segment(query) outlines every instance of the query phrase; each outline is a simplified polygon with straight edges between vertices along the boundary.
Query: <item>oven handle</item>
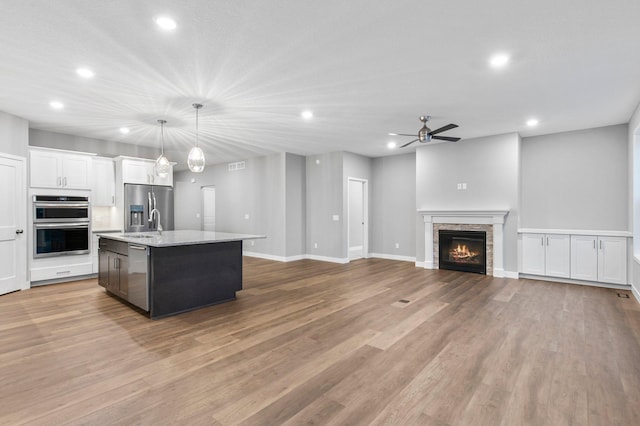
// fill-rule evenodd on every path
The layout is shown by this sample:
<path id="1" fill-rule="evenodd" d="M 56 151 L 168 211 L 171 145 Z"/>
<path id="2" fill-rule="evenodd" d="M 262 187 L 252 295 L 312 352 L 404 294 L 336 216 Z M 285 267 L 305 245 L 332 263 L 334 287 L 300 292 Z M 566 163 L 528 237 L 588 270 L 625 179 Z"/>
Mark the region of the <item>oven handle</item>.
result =
<path id="1" fill-rule="evenodd" d="M 89 203 L 76 203 L 72 204 L 62 203 L 39 203 L 37 202 L 33 204 L 37 207 L 52 207 L 56 208 L 79 207 L 89 207 Z"/>
<path id="2" fill-rule="evenodd" d="M 36 223 L 34 225 L 36 229 L 39 228 L 89 228 L 89 224 L 87 223 L 60 223 L 40 224 Z"/>

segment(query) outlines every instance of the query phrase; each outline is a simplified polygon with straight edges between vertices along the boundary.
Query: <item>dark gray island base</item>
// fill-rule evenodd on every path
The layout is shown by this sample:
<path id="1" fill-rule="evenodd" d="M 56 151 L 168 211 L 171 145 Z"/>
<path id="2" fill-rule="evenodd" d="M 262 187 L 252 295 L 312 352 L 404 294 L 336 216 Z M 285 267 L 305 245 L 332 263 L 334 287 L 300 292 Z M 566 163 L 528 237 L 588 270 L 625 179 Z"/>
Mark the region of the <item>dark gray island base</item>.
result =
<path id="1" fill-rule="evenodd" d="M 196 231 L 166 231 L 162 235 L 126 234 L 110 234 L 100 235 L 100 250 L 99 254 L 100 266 L 99 283 L 110 293 L 127 301 L 149 313 L 150 318 L 156 319 L 236 299 L 236 292 L 242 289 L 242 240 L 265 237 L 240 234 L 226 234 Z"/>

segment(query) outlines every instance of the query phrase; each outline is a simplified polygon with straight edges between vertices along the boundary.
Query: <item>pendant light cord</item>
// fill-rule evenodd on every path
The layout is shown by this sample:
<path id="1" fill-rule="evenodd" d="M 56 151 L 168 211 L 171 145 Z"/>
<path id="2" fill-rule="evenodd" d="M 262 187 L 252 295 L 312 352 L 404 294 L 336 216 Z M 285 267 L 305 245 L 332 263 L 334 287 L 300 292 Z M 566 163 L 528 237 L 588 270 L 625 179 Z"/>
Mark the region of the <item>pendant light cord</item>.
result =
<path id="1" fill-rule="evenodd" d="M 196 147 L 198 147 L 198 143 L 199 125 L 199 119 L 198 121 L 199 113 L 199 108 L 196 108 Z"/>

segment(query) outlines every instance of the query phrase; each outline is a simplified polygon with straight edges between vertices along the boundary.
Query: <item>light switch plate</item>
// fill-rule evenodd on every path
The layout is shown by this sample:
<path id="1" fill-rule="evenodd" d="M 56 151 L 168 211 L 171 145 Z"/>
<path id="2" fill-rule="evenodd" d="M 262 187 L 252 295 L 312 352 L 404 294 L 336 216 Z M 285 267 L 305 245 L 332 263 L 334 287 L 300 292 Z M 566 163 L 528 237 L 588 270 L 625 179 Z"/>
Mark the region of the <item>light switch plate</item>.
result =
<path id="1" fill-rule="evenodd" d="M 467 189 L 467 183 L 462 183 L 462 189 L 465 190 Z"/>
<path id="2" fill-rule="evenodd" d="M 249 218 L 249 214 L 245 214 L 244 216 L 245 217 L 243 218 L 248 220 Z"/>
<path id="3" fill-rule="evenodd" d="M 333 215 L 333 221 L 339 221 L 339 215 Z"/>
<path id="4" fill-rule="evenodd" d="M 462 189 L 462 184 L 460 183 L 457 184 L 457 189 L 460 190 Z"/>

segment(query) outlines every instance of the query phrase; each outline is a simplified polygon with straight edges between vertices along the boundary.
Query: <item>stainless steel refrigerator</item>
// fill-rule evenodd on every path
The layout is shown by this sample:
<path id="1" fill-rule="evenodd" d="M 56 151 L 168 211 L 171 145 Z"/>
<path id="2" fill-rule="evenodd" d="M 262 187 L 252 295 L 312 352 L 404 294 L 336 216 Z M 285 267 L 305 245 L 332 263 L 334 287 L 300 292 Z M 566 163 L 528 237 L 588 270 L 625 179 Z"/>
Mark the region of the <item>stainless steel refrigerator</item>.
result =
<path id="1" fill-rule="evenodd" d="M 162 226 L 163 230 L 174 230 L 174 207 L 173 188 L 165 186 L 130 184 L 124 184 L 124 198 L 125 202 L 124 209 L 124 224 L 125 232 L 148 232 L 157 230 L 158 224 L 158 216 L 154 215 L 153 221 L 149 222 L 150 213 L 155 207 L 159 212 L 160 222 Z"/>

